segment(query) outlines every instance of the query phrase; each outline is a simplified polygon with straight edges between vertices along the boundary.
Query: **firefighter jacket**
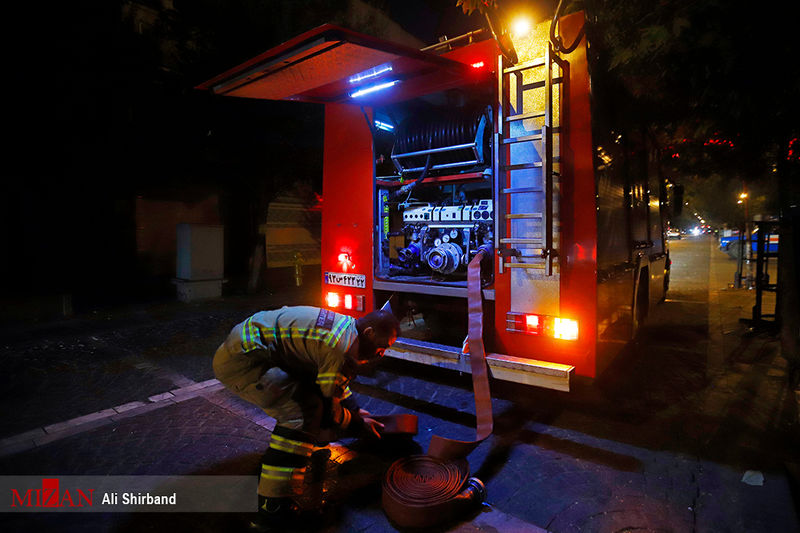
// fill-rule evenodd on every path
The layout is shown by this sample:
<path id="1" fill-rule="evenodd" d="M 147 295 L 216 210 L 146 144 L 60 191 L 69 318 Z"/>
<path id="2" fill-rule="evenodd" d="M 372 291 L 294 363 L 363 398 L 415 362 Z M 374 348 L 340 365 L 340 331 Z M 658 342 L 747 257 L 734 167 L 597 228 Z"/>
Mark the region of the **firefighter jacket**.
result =
<path id="1" fill-rule="evenodd" d="M 351 317 L 315 307 L 300 306 L 256 313 L 235 327 L 214 359 L 214 370 L 219 380 L 235 390 L 241 391 L 260 381 L 270 368 L 278 367 L 297 381 L 315 383 L 319 388 L 326 411 L 323 415 L 323 425 L 334 425 L 344 429 L 358 430 L 363 424 L 348 386 L 355 374 L 355 364 L 358 346 L 355 320 Z"/>

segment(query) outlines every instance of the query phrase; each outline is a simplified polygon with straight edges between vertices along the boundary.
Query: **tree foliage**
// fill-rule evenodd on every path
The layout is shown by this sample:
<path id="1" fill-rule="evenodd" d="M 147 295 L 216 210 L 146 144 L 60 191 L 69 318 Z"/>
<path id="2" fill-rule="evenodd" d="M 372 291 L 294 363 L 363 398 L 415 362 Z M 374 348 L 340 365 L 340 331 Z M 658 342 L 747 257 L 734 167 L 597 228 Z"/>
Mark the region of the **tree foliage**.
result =
<path id="1" fill-rule="evenodd" d="M 797 102 L 800 92 L 796 70 L 784 58 L 797 56 L 798 46 L 791 26 L 796 18 L 785 12 L 795 7 L 784 7 L 771 13 L 759 13 L 723 0 L 627 0 L 585 0 L 590 40 L 606 77 L 630 112 L 645 123 L 664 148 L 665 166 L 673 179 L 685 182 L 698 199 L 705 179 L 712 183 L 728 181 L 741 188 L 741 182 L 765 189 L 763 209 L 773 209 L 777 192 L 773 178 L 777 160 L 795 134 L 798 122 Z M 717 222 L 734 222 L 728 209 L 722 209 Z M 736 206 L 734 198 L 717 199 Z"/>

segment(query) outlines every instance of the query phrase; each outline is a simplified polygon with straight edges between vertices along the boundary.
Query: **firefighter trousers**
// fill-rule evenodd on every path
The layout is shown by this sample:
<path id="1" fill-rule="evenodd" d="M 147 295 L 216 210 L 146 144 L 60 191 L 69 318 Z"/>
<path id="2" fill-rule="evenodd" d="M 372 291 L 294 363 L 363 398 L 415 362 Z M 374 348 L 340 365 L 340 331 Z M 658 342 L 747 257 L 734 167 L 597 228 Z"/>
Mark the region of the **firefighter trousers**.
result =
<path id="1" fill-rule="evenodd" d="M 213 365 L 216 376 L 228 389 L 243 399 L 256 405 L 277 421 L 267 450 L 263 456 L 258 491 L 261 497 L 295 497 L 302 488 L 321 425 L 324 405 L 319 388 L 315 383 L 297 379 L 275 366 L 268 351 L 260 350 L 243 353 L 226 342 L 221 345 L 214 356 Z"/>

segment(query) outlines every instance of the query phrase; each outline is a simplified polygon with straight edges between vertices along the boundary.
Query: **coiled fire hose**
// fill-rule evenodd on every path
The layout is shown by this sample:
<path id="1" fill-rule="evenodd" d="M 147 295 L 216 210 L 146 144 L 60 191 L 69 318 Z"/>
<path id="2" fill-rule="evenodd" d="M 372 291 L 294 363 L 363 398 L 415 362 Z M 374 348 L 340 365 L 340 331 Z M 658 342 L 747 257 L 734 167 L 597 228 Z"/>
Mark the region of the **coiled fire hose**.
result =
<path id="1" fill-rule="evenodd" d="M 382 505 L 387 516 L 396 524 L 402 527 L 430 527 L 450 520 L 463 514 L 483 501 L 487 495 L 482 481 L 469 476 L 469 466 L 465 457 L 492 433 L 493 423 L 485 354 L 482 337 L 483 323 L 480 263 L 487 250 L 481 250 L 470 262 L 468 268 L 468 335 L 471 371 L 475 398 L 477 426 L 475 441 L 461 441 L 434 435 L 429 446 L 427 455 L 415 455 L 398 460 L 390 466 L 384 479 L 382 490 Z"/>

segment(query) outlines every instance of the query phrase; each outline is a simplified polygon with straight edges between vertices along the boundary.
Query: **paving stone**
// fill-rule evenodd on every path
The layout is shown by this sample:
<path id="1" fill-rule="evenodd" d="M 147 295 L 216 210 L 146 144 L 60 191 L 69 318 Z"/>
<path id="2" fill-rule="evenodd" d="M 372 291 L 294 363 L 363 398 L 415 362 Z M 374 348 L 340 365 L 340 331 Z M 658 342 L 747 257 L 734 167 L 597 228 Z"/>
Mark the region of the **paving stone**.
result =
<path id="1" fill-rule="evenodd" d="M 96 418 L 78 425 L 74 425 L 62 428 L 55 432 L 34 439 L 36 446 L 40 447 L 50 443 L 64 439 L 71 436 L 87 432 L 92 429 L 113 423 L 113 421 L 110 416 L 105 416 L 101 418 Z"/>
<path id="2" fill-rule="evenodd" d="M 10 445 L 21 441 L 30 440 L 45 435 L 45 432 L 43 428 L 38 428 L 28 431 L 9 437 L 0 440 L 0 449 Z"/>
<path id="3" fill-rule="evenodd" d="M 107 418 L 118 413 L 113 409 L 107 409 L 99 412 L 92 413 L 78 417 L 62 422 L 45 426 L 44 431 L 48 434 L 52 434 L 75 428 L 98 420 Z"/>
<path id="4" fill-rule="evenodd" d="M 149 402 L 160 402 L 166 400 L 170 400 L 173 398 L 173 394 L 169 392 L 159 394 L 148 397 Z"/>
<path id="5" fill-rule="evenodd" d="M 141 415 L 150 411 L 162 408 L 174 403 L 170 401 L 160 401 L 162 402 L 148 403 L 141 406 L 118 414 L 111 417 L 112 421 L 118 421 L 123 419 Z"/>
<path id="6" fill-rule="evenodd" d="M 26 440 L 17 440 L 13 442 L 6 444 L 0 444 L 0 457 L 2 457 L 16 454 L 17 453 L 28 450 L 36 446 L 36 442 L 32 439 L 28 439 Z"/>
<path id="7" fill-rule="evenodd" d="M 130 402 L 113 408 L 117 413 L 121 413 L 147 405 L 144 402 L 136 401 L 134 402 Z"/>

